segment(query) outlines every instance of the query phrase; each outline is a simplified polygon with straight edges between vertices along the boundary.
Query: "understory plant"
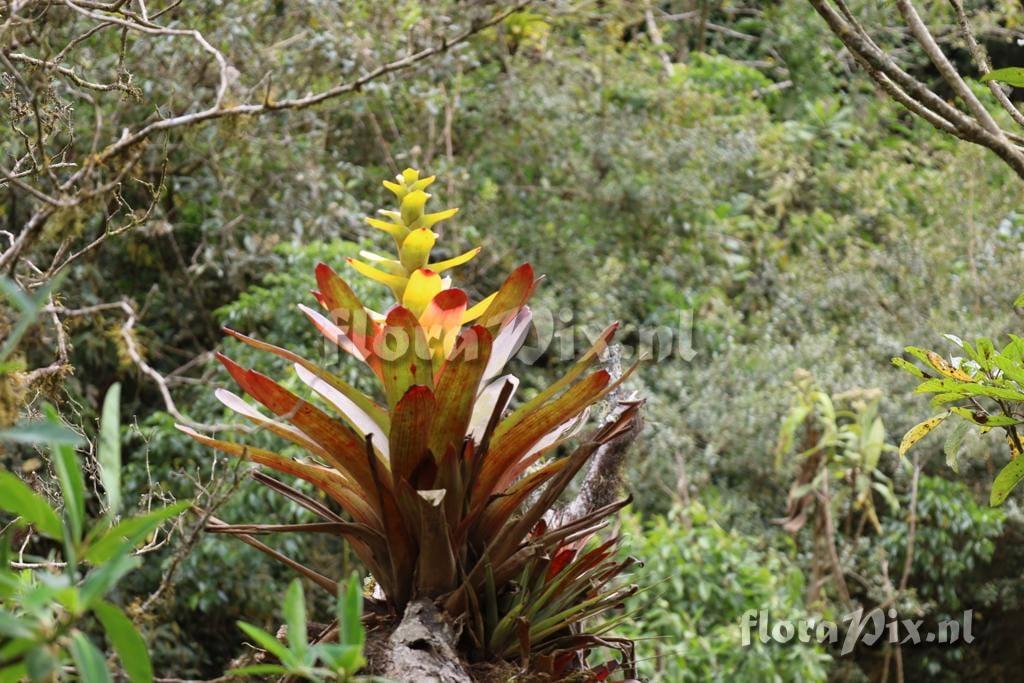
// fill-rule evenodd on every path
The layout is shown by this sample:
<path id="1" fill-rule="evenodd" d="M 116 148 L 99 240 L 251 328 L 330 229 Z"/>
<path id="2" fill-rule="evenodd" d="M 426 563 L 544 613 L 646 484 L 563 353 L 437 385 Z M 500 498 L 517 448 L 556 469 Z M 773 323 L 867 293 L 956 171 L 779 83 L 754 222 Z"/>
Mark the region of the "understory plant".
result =
<path id="1" fill-rule="evenodd" d="M 121 580 L 143 562 L 139 555 L 162 545 L 156 533 L 162 523 L 182 513 L 191 503 L 183 502 L 122 517 L 119 386 L 115 384 L 107 393 L 103 407 L 97 451 L 98 479 L 103 489 L 102 514 L 88 516 L 85 469 L 75 450 L 83 441 L 77 433 L 64 426 L 52 406 L 45 405 L 45 419 L 24 422 L 0 433 L 0 440 L 48 448 L 63 504 L 55 504 L 12 472 L 0 468 L 0 510 L 4 513 L 0 535 L 0 682 L 59 680 L 74 672 L 78 680 L 101 683 L 115 680 L 108 659 L 91 634 L 100 629 L 117 657 L 120 672 L 134 683 L 153 681 L 153 670 L 145 641 L 125 611 L 109 599 Z"/>
<path id="2" fill-rule="evenodd" d="M 426 189 L 434 180 L 409 169 L 383 184 L 396 196 L 398 207 L 366 221 L 394 239 L 394 258 L 363 251 L 363 260 L 348 259 L 349 268 L 389 289 L 396 302 L 386 313 L 369 309 L 329 264 L 317 265 L 315 297 L 323 310 L 298 306 L 330 343 L 365 364 L 379 382 L 376 395 L 364 394 L 327 368 L 290 351 L 227 328 L 226 333 L 246 344 L 285 359 L 316 398 L 302 398 L 257 370 L 244 368 L 222 354 L 218 358 L 241 389 L 269 411 L 269 415 L 232 392 L 217 390 L 218 399 L 254 424 L 309 452 L 299 461 L 265 449 L 212 438 L 180 424 L 178 428 L 204 444 L 312 484 L 339 509 L 263 473 L 257 479 L 316 514 L 322 521 L 296 525 L 216 525 L 215 531 L 232 534 L 283 561 L 333 594 L 337 582 L 256 541 L 253 534 L 288 531 L 339 534 L 367 567 L 378 589 L 372 597 L 385 609 L 400 614 L 411 601 L 432 600 L 462 631 L 461 652 L 473 661 L 518 661 L 525 670 L 557 677 L 585 667 L 585 653 L 596 644 L 617 646 L 629 654 L 630 643 L 605 636 L 615 619 L 584 630 L 582 623 L 619 605 L 637 589 L 616 580 L 635 561 L 616 558 L 614 538 L 589 547 L 588 542 L 629 499 L 625 499 L 550 526 L 545 519 L 576 474 L 601 445 L 629 430 L 640 404 L 624 404 L 588 436 L 578 437 L 593 406 L 610 395 L 630 372 L 614 379 L 606 369 L 594 369 L 616 330 L 612 324 L 560 379 L 517 406 L 512 399 L 520 381 L 503 369 L 524 342 L 533 318 L 527 303 L 538 281 L 529 263 L 516 267 L 496 292 L 472 305 L 466 292 L 453 286 L 447 272 L 475 257 L 480 248 L 437 261 L 431 255 L 438 237 L 431 227 L 457 213 L 455 208 L 428 214 Z"/>
<path id="3" fill-rule="evenodd" d="M 251 664 L 228 672 L 237 676 L 262 675 L 279 675 L 313 681 L 370 681 L 353 676 L 365 663 L 363 652 L 366 636 L 361 617 L 363 599 L 357 574 L 353 573 L 347 582 L 339 586 L 336 607 L 335 643 L 322 637 L 310 645 L 306 616 L 306 603 L 301 582 L 297 577 L 289 585 L 283 601 L 283 609 L 287 630 L 286 641 L 282 642 L 275 636 L 255 625 L 242 621 L 238 622 L 239 628 L 250 638 L 278 660 L 278 664 Z"/>
<path id="4" fill-rule="evenodd" d="M 883 529 L 880 518 L 898 513 L 899 505 L 891 477 L 885 472 L 883 455 L 896 449 L 887 443 L 885 427 L 878 410 L 881 393 L 878 389 L 856 389 L 833 395 L 822 389 L 814 377 L 806 370 L 798 370 L 792 382 L 793 396 L 790 410 L 782 422 L 776 448 L 776 468 L 789 464 L 794 475 L 787 498 L 785 516 L 775 521 L 798 542 L 809 541 L 809 583 L 806 603 L 809 608 L 826 608 L 834 597 L 843 606 L 858 597 L 848 585 L 846 575 L 850 573 L 872 576 L 877 572 L 870 562 L 863 568 L 844 565 L 841 558 L 851 561 L 858 547 L 870 547 Z"/>

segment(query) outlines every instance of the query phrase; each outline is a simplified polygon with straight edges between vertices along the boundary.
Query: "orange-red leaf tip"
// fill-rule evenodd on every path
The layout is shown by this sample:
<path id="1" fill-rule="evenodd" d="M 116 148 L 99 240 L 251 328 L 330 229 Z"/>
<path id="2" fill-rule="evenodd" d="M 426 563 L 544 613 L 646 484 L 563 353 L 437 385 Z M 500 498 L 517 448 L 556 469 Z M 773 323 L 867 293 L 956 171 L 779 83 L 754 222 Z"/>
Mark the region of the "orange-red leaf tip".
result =
<path id="1" fill-rule="evenodd" d="M 457 308 L 468 304 L 468 297 L 463 290 L 457 288 L 453 288 L 442 291 L 435 296 L 432 301 L 437 307 L 446 310 Z"/>
<path id="2" fill-rule="evenodd" d="M 336 274 L 332 267 L 324 262 L 322 261 L 317 263 L 315 270 L 315 275 L 318 282 L 322 285 L 323 281 L 328 280 L 333 277 L 336 277 Z"/>
<path id="3" fill-rule="evenodd" d="M 394 305 L 387 313 L 386 320 L 386 324 L 390 326 L 404 327 L 408 327 L 419 324 L 416 316 L 408 309 L 401 305 Z"/>

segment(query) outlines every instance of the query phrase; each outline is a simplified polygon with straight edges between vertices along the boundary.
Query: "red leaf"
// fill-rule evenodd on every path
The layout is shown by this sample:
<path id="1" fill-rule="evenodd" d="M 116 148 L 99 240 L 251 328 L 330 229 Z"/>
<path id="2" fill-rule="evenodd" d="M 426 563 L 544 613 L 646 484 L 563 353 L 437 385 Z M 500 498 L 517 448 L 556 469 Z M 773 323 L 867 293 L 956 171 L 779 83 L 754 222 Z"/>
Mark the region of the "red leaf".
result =
<path id="1" fill-rule="evenodd" d="M 437 403 L 437 414 L 430 440 L 430 449 L 438 459 L 450 446 L 461 452 L 461 444 L 467 433 L 481 379 L 490 357 L 492 336 L 484 327 L 478 325 L 463 331 L 455 348 L 439 373 L 436 395 Z"/>

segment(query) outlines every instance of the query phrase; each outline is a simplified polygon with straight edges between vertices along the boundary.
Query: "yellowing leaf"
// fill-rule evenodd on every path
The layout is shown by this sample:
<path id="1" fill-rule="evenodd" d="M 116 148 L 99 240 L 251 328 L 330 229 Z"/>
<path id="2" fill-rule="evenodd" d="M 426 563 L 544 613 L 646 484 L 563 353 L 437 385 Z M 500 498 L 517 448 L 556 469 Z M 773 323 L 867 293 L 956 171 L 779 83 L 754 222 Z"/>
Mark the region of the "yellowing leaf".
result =
<path id="1" fill-rule="evenodd" d="M 899 447 L 899 456 L 904 456 L 909 449 L 933 430 L 937 426 L 948 417 L 950 413 L 946 412 L 928 419 L 916 425 L 906 432 Z"/>
<path id="2" fill-rule="evenodd" d="M 954 367 L 943 358 L 933 351 L 928 351 L 926 355 L 929 362 L 937 371 L 946 376 L 961 381 L 970 382 L 974 380 L 970 375 L 963 371 Z"/>

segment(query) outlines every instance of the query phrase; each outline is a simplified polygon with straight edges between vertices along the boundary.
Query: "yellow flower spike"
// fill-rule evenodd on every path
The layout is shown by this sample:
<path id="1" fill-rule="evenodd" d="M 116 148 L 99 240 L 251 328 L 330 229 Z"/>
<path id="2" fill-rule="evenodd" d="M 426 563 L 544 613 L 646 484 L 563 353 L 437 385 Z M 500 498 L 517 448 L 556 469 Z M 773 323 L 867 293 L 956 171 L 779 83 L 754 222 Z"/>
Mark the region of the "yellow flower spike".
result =
<path id="1" fill-rule="evenodd" d="M 430 252 L 436 242 L 437 234 L 425 227 L 410 231 L 402 243 L 399 252 L 400 260 L 403 267 L 409 272 L 425 267 L 429 259 Z"/>
<path id="2" fill-rule="evenodd" d="M 452 208 L 443 211 L 424 215 L 419 219 L 419 226 L 422 227 L 429 228 L 440 221 L 445 220 L 453 216 L 458 212 L 459 208 Z"/>
<path id="3" fill-rule="evenodd" d="M 477 247 L 459 255 L 427 266 L 436 272 L 440 273 L 452 268 L 463 264 L 471 260 L 481 251 L 482 247 Z"/>
<path id="4" fill-rule="evenodd" d="M 370 279 L 384 284 L 391 288 L 397 299 L 401 300 L 408 281 L 406 277 L 385 272 L 353 258 L 349 257 L 346 260 L 356 271 Z"/>
<path id="5" fill-rule="evenodd" d="M 429 177 L 418 180 L 409 187 L 409 191 L 423 190 L 435 181 L 436 176 L 429 176 Z"/>
<path id="6" fill-rule="evenodd" d="M 387 273 L 404 277 L 407 277 L 407 271 L 398 260 L 385 257 L 365 250 L 361 250 L 359 255 L 371 264 Z"/>
<path id="7" fill-rule="evenodd" d="M 423 314 L 429 304 L 442 289 L 442 280 L 440 276 L 431 270 L 423 268 L 413 271 L 410 276 L 401 300 L 403 306 L 409 310 L 418 318 Z"/>
<path id="8" fill-rule="evenodd" d="M 425 206 L 432 196 L 423 190 L 435 182 L 436 176 L 420 177 L 419 171 L 410 168 L 397 175 L 394 181 L 384 181 L 384 186 L 397 197 L 400 210 L 379 210 L 380 218 L 365 218 L 368 224 L 391 235 L 397 246 L 397 259 L 366 252 L 361 255 L 368 262 L 350 261 L 356 270 L 370 279 L 386 284 L 391 288 L 399 302 L 416 309 L 417 314 L 421 313 L 429 300 L 421 291 L 433 294 L 450 287 L 450 278 L 440 278 L 440 273 L 469 261 L 479 252 L 479 248 L 430 265 L 430 253 L 437 240 L 437 234 L 430 230 L 432 226 L 455 215 L 459 209 L 453 208 L 431 213 L 425 213 Z M 416 272 L 428 268 L 432 273 L 428 284 L 423 275 Z M 415 278 L 416 286 L 407 294 L 410 278 Z M 406 304 L 406 297 L 412 303 Z"/>
<path id="9" fill-rule="evenodd" d="M 497 296 L 497 292 L 495 292 L 485 298 L 464 312 L 462 316 L 462 324 L 466 324 L 478 318 L 485 313 L 488 308 Z"/>
<path id="10" fill-rule="evenodd" d="M 408 227 L 420 227 L 416 222 L 422 218 L 426 201 L 430 198 L 430 195 L 422 191 L 416 191 L 408 194 L 401 200 L 401 214 L 402 222 Z"/>
<path id="11" fill-rule="evenodd" d="M 364 220 L 370 225 L 387 233 L 393 237 L 398 244 L 405 239 L 409 231 L 407 227 L 397 223 L 392 223 L 367 216 Z"/>

